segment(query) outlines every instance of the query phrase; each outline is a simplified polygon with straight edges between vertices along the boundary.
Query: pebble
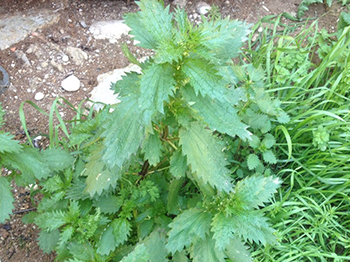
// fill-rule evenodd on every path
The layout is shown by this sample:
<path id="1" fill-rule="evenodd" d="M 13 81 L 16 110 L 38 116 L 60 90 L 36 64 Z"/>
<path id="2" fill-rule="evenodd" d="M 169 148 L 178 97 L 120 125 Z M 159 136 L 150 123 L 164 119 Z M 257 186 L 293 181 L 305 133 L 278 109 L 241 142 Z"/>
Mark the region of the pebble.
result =
<path id="1" fill-rule="evenodd" d="M 79 90 L 80 86 L 80 81 L 76 76 L 72 75 L 70 75 L 62 81 L 61 86 L 64 90 L 71 92 L 73 92 Z"/>
<path id="2" fill-rule="evenodd" d="M 195 6 L 197 7 L 197 11 L 201 14 L 205 15 L 206 14 L 210 11 L 208 10 L 211 10 L 211 6 L 208 4 L 204 2 L 200 2 Z"/>
<path id="3" fill-rule="evenodd" d="M 68 55 L 63 55 L 62 58 L 63 63 L 64 62 L 68 62 L 69 60 L 69 59 Z"/>
<path id="4" fill-rule="evenodd" d="M 79 48 L 68 46 L 65 51 L 70 57 L 76 65 L 81 65 L 85 62 L 84 61 L 88 59 L 88 54 Z"/>
<path id="5" fill-rule="evenodd" d="M 44 98 L 44 94 L 41 92 L 39 92 L 35 94 L 34 99 L 37 101 L 39 101 L 43 99 Z"/>

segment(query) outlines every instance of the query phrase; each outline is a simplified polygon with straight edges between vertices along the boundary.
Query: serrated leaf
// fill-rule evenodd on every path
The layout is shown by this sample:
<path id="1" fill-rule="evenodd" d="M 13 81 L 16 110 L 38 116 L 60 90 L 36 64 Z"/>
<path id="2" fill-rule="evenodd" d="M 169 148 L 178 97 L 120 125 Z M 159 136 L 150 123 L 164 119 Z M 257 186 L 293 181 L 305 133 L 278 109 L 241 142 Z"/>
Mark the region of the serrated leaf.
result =
<path id="1" fill-rule="evenodd" d="M 146 248 L 144 244 L 137 244 L 134 250 L 128 254 L 129 255 L 125 257 L 119 262 L 149 262 L 150 256 L 150 255 Z"/>
<path id="2" fill-rule="evenodd" d="M 169 260 L 165 257 L 167 257 L 168 253 L 165 247 L 166 241 L 166 235 L 165 231 L 161 229 L 158 229 L 154 231 L 148 237 L 143 240 L 143 244 L 144 244 L 147 250 L 147 253 L 150 254 L 149 261 L 165 262 Z"/>
<path id="3" fill-rule="evenodd" d="M 225 62 L 237 56 L 245 40 L 247 40 L 247 36 L 249 33 L 249 26 L 240 21 L 235 20 L 231 20 L 228 18 L 224 19 L 212 20 L 210 21 L 204 20 L 202 25 L 200 26 L 201 30 L 201 38 L 200 43 L 208 48 L 213 55 L 218 59 Z"/>
<path id="4" fill-rule="evenodd" d="M 234 262 L 253 262 L 253 260 L 249 251 L 248 250 L 248 249 L 242 242 L 239 238 L 235 238 L 231 240 L 225 252 L 228 258 L 232 260 Z"/>
<path id="5" fill-rule="evenodd" d="M 126 98 L 118 105 L 116 109 L 111 115 L 111 120 L 102 126 L 106 131 L 102 133 L 101 137 L 105 137 L 105 149 L 102 158 L 111 169 L 115 166 L 122 168 L 126 161 L 131 155 L 136 153 L 142 142 L 144 135 L 145 126 L 142 121 L 143 117 L 143 112 L 140 111 L 139 105 L 135 96 L 131 96 Z"/>
<path id="6" fill-rule="evenodd" d="M 262 142 L 265 146 L 268 149 L 274 146 L 276 141 L 275 140 L 274 136 L 273 135 L 268 133 L 269 134 L 266 134 Z"/>
<path id="7" fill-rule="evenodd" d="M 138 96 L 140 92 L 140 74 L 136 72 L 132 72 L 130 73 L 126 73 L 126 75 L 122 76 L 122 80 L 120 80 L 116 82 L 111 84 L 111 90 L 114 90 L 114 94 L 119 94 L 118 96 L 122 98 L 128 96 L 132 95 L 136 95 Z"/>
<path id="8" fill-rule="evenodd" d="M 232 224 L 235 229 L 235 233 L 246 241 L 254 242 L 258 244 L 261 243 L 264 245 L 267 243 L 272 244 L 276 243 L 276 238 L 274 234 L 275 230 L 271 227 L 267 221 L 267 219 L 264 215 L 259 209 L 255 211 L 246 211 L 239 213 L 237 213 L 231 217 L 232 221 Z"/>
<path id="9" fill-rule="evenodd" d="M 86 181 L 86 187 L 84 191 L 92 197 L 97 194 L 97 195 L 101 195 L 104 190 L 108 190 L 111 187 L 115 187 L 119 178 L 121 177 L 121 170 L 117 165 L 111 168 L 101 161 L 101 155 L 102 145 L 99 145 L 95 150 L 91 152 L 90 156 L 84 170 L 83 175 L 87 176 Z"/>
<path id="10" fill-rule="evenodd" d="M 17 141 L 13 140 L 14 136 L 9 134 L 10 133 L 0 133 L 0 153 L 6 153 L 4 152 L 11 153 L 18 153 L 20 152 L 22 147 Z"/>
<path id="11" fill-rule="evenodd" d="M 141 79 L 140 93 L 139 104 L 139 110 L 145 111 L 144 116 L 144 123 L 148 125 L 154 113 L 159 112 L 164 114 L 164 102 L 169 102 L 169 97 L 172 93 L 175 88 L 176 83 L 173 76 L 174 70 L 171 64 L 165 63 L 167 64 L 153 64 L 147 68 L 143 71 L 144 75 Z"/>
<path id="12" fill-rule="evenodd" d="M 59 245 L 61 245 L 62 246 L 68 242 L 72 237 L 74 233 L 74 228 L 71 226 L 67 226 L 63 228 L 61 234 L 60 232 Z"/>
<path id="13" fill-rule="evenodd" d="M 56 149 L 52 148 L 54 149 L 49 149 L 42 151 L 41 152 L 42 161 L 47 165 L 50 170 L 57 172 L 65 169 L 72 165 L 74 158 L 67 152 L 61 149 Z M 44 175 L 40 174 L 36 175 L 36 176 L 39 180 L 47 178 L 49 174 Z"/>
<path id="14" fill-rule="evenodd" d="M 159 133 L 158 132 L 154 130 L 154 134 L 148 133 L 142 145 L 142 153 L 144 153 L 144 160 L 148 160 L 149 164 L 152 166 L 156 166 L 159 162 L 162 155 L 162 146 Z"/>
<path id="15" fill-rule="evenodd" d="M 191 252 L 191 257 L 193 258 L 193 262 L 204 262 L 202 261 L 211 262 L 224 262 L 225 260 L 225 255 L 223 251 L 218 250 L 215 246 L 215 241 L 212 237 L 207 235 L 204 239 L 198 239 L 193 245 Z"/>
<path id="16" fill-rule="evenodd" d="M 111 252 L 115 250 L 117 246 L 116 245 L 116 241 L 113 232 L 113 228 L 112 224 L 109 224 L 105 229 L 96 245 L 97 249 L 96 252 L 101 255 L 109 255 L 110 253 Z"/>
<path id="17" fill-rule="evenodd" d="M 181 71 L 189 78 L 189 82 L 194 90 L 196 95 L 201 94 L 203 96 L 208 95 L 211 99 L 216 99 L 223 102 L 225 101 L 224 92 L 220 89 L 224 89 L 221 76 L 217 74 L 217 70 L 215 69 L 213 65 L 209 64 L 207 60 L 203 59 L 189 59 L 185 61 Z"/>
<path id="18" fill-rule="evenodd" d="M 154 57 L 154 61 L 159 64 L 168 63 L 178 62 L 181 58 L 184 52 L 184 47 L 175 43 L 174 41 L 170 41 L 167 39 L 163 39 L 158 42 L 157 52 L 155 56 Z"/>
<path id="19" fill-rule="evenodd" d="M 271 176 L 267 177 L 261 176 L 250 176 L 240 181 L 236 184 L 234 196 L 242 204 L 242 208 L 247 209 L 258 208 L 265 205 L 263 204 L 270 201 L 269 200 L 280 186 L 281 182 L 278 178 L 275 178 Z"/>
<path id="20" fill-rule="evenodd" d="M 68 189 L 66 194 L 68 199 L 77 200 L 84 200 L 88 198 L 89 198 L 89 194 L 83 190 L 87 187 L 86 186 L 85 179 L 82 179 L 78 178 L 73 181 L 71 185 Z"/>
<path id="21" fill-rule="evenodd" d="M 225 159 L 225 155 L 222 151 L 222 147 L 217 143 L 215 138 L 210 131 L 206 129 L 200 124 L 196 122 L 190 124 L 189 129 L 180 129 L 179 136 L 183 154 L 186 155 L 188 164 L 190 164 L 193 172 L 196 172 L 197 176 L 205 182 L 203 183 L 209 183 L 211 186 L 216 188 L 220 191 L 230 192 L 232 189 L 231 179 L 229 175 L 230 171 L 226 167 L 228 163 Z"/>
<path id="22" fill-rule="evenodd" d="M 193 89 L 189 87 L 185 87 L 182 91 L 187 102 L 192 104 L 191 108 L 194 108 L 203 119 L 209 126 L 212 130 L 216 130 L 222 133 L 225 133 L 233 137 L 238 136 L 243 140 L 250 139 L 251 133 L 247 130 L 248 126 L 242 123 L 239 118 L 235 109 L 228 101 L 222 102 L 218 101 L 207 96 L 203 97 L 200 93 L 196 96 Z"/>
<path id="23" fill-rule="evenodd" d="M 212 227 L 211 230 L 213 233 L 213 239 L 215 239 L 215 246 L 219 251 L 223 251 L 234 237 L 233 233 L 234 229 L 231 224 L 230 217 L 228 217 L 223 213 L 219 213 L 215 214 L 211 224 Z"/>
<path id="24" fill-rule="evenodd" d="M 182 252 L 176 252 L 172 257 L 172 262 L 187 262 L 189 261 L 186 253 L 184 249 Z"/>
<path id="25" fill-rule="evenodd" d="M 167 205 L 167 209 L 169 214 L 175 214 L 175 215 L 179 214 L 180 210 L 179 201 L 179 191 L 184 182 L 184 180 L 182 179 L 175 179 L 170 182 L 169 189 Z"/>
<path id="26" fill-rule="evenodd" d="M 109 214 L 118 212 L 121 206 L 121 202 L 117 196 L 113 195 L 110 195 L 106 196 L 102 196 L 93 202 L 96 207 L 99 207 L 101 212 Z"/>
<path id="27" fill-rule="evenodd" d="M 270 164 L 276 164 L 277 162 L 277 160 L 274 154 L 271 150 L 268 150 L 262 153 L 264 161 Z"/>
<path id="28" fill-rule="evenodd" d="M 184 247 L 189 246 L 194 240 L 196 238 L 204 239 L 207 233 L 208 235 L 211 221 L 211 214 L 199 209 L 193 208 L 183 212 L 173 220 L 173 221 L 169 226 L 170 228 L 168 242 L 166 246 L 167 250 L 173 254 L 177 251 L 182 251 Z"/>
<path id="29" fill-rule="evenodd" d="M 113 229 L 113 233 L 115 238 L 115 242 L 117 246 L 124 243 L 127 240 L 130 233 L 131 227 L 131 225 L 129 221 L 125 219 L 117 219 L 112 222 Z"/>
<path id="30" fill-rule="evenodd" d="M 126 23 L 131 29 L 130 35 L 133 35 L 135 40 L 140 41 L 137 45 L 145 48 L 156 49 L 158 42 L 162 39 L 171 39 L 172 35 L 172 14 L 169 14 L 169 6 L 165 8 L 163 4 L 156 0 L 149 0 L 145 1 L 137 2 L 141 10 L 142 11 L 133 14 L 129 14 L 125 16 Z"/>
<path id="31" fill-rule="evenodd" d="M 261 163 L 260 159 L 259 158 L 256 154 L 250 154 L 247 158 L 247 165 L 249 170 L 252 170 L 258 167 Z"/>
<path id="32" fill-rule="evenodd" d="M 68 247 L 69 250 L 72 255 L 77 259 L 84 261 L 94 261 L 95 254 L 93 246 L 87 241 L 82 242 L 84 243 L 72 242 L 70 243 Z"/>
<path id="33" fill-rule="evenodd" d="M 43 251 L 45 253 L 50 253 L 54 250 L 58 243 L 60 234 L 59 230 L 54 230 L 50 232 L 44 231 L 43 230 L 39 232 L 38 243 L 40 247 Z"/>
<path id="34" fill-rule="evenodd" d="M 253 148 L 258 148 L 260 145 L 260 140 L 258 136 L 254 135 L 252 135 L 250 140 L 248 141 L 250 146 Z"/>
<path id="35" fill-rule="evenodd" d="M 176 178 L 178 178 L 185 177 L 187 169 L 187 165 L 186 156 L 183 156 L 181 150 L 177 150 L 171 157 L 170 160 L 170 173 Z"/>
<path id="36" fill-rule="evenodd" d="M 43 213 L 39 215 L 35 218 L 35 223 L 42 229 L 50 232 L 54 230 L 59 228 L 65 224 L 66 224 L 66 213 L 61 210 L 56 210 L 49 212 Z"/>
<path id="37" fill-rule="evenodd" d="M 4 223 L 6 219 L 10 218 L 9 214 L 12 213 L 12 209 L 14 209 L 14 204 L 13 206 L 14 199 L 11 190 L 12 189 L 9 182 L 7 181 L 5 177 L 0 177 L 0 223 Z"/>

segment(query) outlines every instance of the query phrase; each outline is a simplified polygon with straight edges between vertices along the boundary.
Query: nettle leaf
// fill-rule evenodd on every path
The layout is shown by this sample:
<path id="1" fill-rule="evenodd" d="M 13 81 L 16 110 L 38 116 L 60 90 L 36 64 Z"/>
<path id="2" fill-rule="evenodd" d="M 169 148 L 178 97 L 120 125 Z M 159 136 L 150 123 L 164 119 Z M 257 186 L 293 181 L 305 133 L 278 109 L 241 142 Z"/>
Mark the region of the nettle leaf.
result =
<path id="1" fill-rule="evenodd" d="M 189 79 L 189 82 L 194 89 L 196 96 L 200 93 L 204 96 L 207 95 L 211 98 L 216 99 L 223 102 L 225 101 L 224 92 L 219 89 L 224 89 L 222 81 L 222 77 L 218 75 L 216 70 L 213 65 L 209 64 L 207 60 L 203 59 L 197 59 L 188 59 L 184 61 L 184 64 L 181 70 Z"/>
<path id="2" fill-rule="evenodd" d="M 122 204 L 120 200 L 117 196 L 113 195 L 110 195 L 106 196 L 102 196 L 96 200 L 94 200 L 94 206 L 98 207 L 102 213 L 105 213 L 110 214 L 118 212 Z"/>
<path id="3" fill-rule="evenodd" d="M 103 125 L 103 127 L 106 131 L 102 133 L 101 137 L 105 137 L 105 149 L 102 158 L 111 169 L 115 166 L 122 168 L 127 159 L 138 150 L 144 137 L 145 126 L 142 121 L 143 116 L 143 112 L 140 110 L 139 105 L 135 96 L 131 96 L 124 99 L 111 114 L 111 120 Z"/>
<path id="4" fill-rule="evenodd" d="M 189 129 L 180 129 L 179 136 L 183 154 L 186 155 L 188 164 L 191 165 L 192 172 L 196 172 L 196 175 L 206 183 L 209 183 L 211 186 L 216 188 L 220 191 L 230 192 L 232 190 L 231 177 L 229 176 L 230 172 L 226 167 L 228 164 L 222 151 L 222 147 L 218 144 L 216 139 L 212 134 L 212 132 L 206 129 L 199 123 L 194 122 L 190 124 Z"/>
<path id="5" fill-rule="evenodd" d="M 200 209 L 192 208 L 193 209 L 186 210 L 176 217 L 173 221 L 169 226 L 171 229 L 169 233 L 168 243 L 166 245 L 167 250 L 173 254 L 177 251 L 182 251 L 184 247 L 188 246 L 197 238 L 204 240 L 209 231 L 211 220 L 211 214 Z"/>
<path id="6" fill-rule="evenodd" d="M 139 46 L 150 49 L 156 49 L 159 41 L 162 39 L 171 39 L 172 35 L 172 14 L 169 13 L 169 5 L 165 9 L 163 4 L 157 0 L 150 0 L 146 1 L 137 2 L 141 10 L 142 11 L 133 14 L 129 14 L 124 17 L 127 25 L 131 28 L 130 34 L 134 36 L 134 39 L 140 41 Z"/>
<path id="7" fill-rule="evenodd" d="M 170 173 L 176 178 L 178 178 L 185 177 L 187 169 L 187 163 L 186 156 L 183 156 L 182 152 L 180 149 L 176 151 L 175 152 L 171 157 L 170 160 Z"/>
<path id="8" fill-rule="evenodd" d="M 14 140 L 13 141 L 14 136 L 9 134 L 10 133 L 0 133 L 0 153 L 19 153 L 21 150 L 22 146 L 18 144 L 18 142 Z"/>
<path id="9" fill-rule="evenodd" d="M 153 130 L 154 134 L 148 133 L 142 145 L 142 153 L 144 153 L 144 159 L 149 161 L 149 165 L 156 166 L 159 162 L 162 155 L 162 144 L 160 139 L 160 135 L 157 131 Z"/>
<path id="10" fill-rule="evenodd" d="M 264 213 L 259 210 L 254 211 L 246 211 L 234 214 L 231 218 L 233 228 L 235 228 L 235 233 L 246 241 L 254 242 L 258 244 L 261 243 L 264 245 L 267 243 L 272 244 L 276 243 L 276 238 L 274 234 L 275 230 L 271 228 L 268 222 L 266 217 L 264 217 Z"/>
<path id="11" fill-rule="evenodd" d="M 43 162 L 48 166 L 50 170 L 58 172 L 67 168 L 73 164 L 74 158 L 67 152 L 61 149 L 56 149 L 52 148 L 54 149 L 49 149 L 41 151 L 42 159 Z M 43 179 L 48 177 L 49 173 L 45 176 L 41 176 L 37 175 L 36 177 L 39 179 Z"/>
<path id="12" fill-rule="evenodd" d="M 264 206 L 264 203 L 269 202 L 269 200 L 280 186 L 281 182 L 278 178 L 275 178 L 271 176 L 267 177 L 261 176 L 251 176 L 242 180 L 237 183 L 235 188 L 234 197 L 236 199 L 241 203 L 241 207 L 245 209 L 259 208 L 259 206 Z"/>
<path id="13" fill-rule="evenodd" d="M 224 262 L 225 260 L 225 253 L 222 251 L 218 250 L 215 246 L 215 241 L 212 237 L 207 235 L 204 240 L 200 239 L 196 239 L 198 240 L 193 244 L 193 246 L 191 250 L 191 257 L 193 258 L 193 262 L 204 262 L 202 261 L 211 262 Z"/>
<path id="14" fill-rule="evenodd" d="M 169 102 L 169 95 L 171 95 L 175 89 L 175 82 L 173 74 L 174 74 L 174 70 L 171 64 L 165 63 L 167 64 L 153 64 L 147 68 L 143 72 L 144 74 L 141 80 L 140 94 L 139 103 L 139 110 L 145 111 L 144 122 L 147 126 L 149 123 L 153 114 L 158 111 L 164 115 L 164 102 Z"/>
<path id="15" fill-rule="evenodd" d="M 274 154 L 271 150 L 268 150 L 262 153 L 264 161 L 270 164 L 276 164 L 277 162 L 277 160 Z"/>
<path id="16" fill-rule="evenodd" d="M 252 258 L 250 253 L 248 250 L 248 249 L 242 242 L 239 238 L 235 238 L 231 240 L 225 252 L 228 258 L 230 259 L 234 262 L 253 262 L 253 258 Z"/>
<path id="17" fill-rule="evenodd" d="M 11 210 L 14 209 L 14 204 L 13 206 L 14 199 L 11 191 L 12 189 L 9 182 L 7 181 L 5 177 L 0 177 L 0 223 L 4 223 L 6 219 L 10 218 L 9 214 L 13 211 Z"/>
<path id="18" fill-rule="evenodd" d="M 266 134 L 262 142 L 265 146 L 268 150 L 269 149 L 274 146 L 276 142 L 274 136 L 271 134 Z"/>
<path id="19" fill-rule="evenodd" d="M 40 214 L 35 218 L 35 223 L 42 229 L 50 232 L 61 227 L 62 226 L 66 223 L 66 213 L 61 210 L 57 210 L 53 211 Z"/>
<path id="20" fill-rule="evenodd" d="M 147 250 L 147 253 L 150 254 L 149 259 L 148 261 L 152 261 L 163 262 L 169 261 L 167 259 L 168 252 L 165 247 L 166 241 L 166 234 L 164 230 L 158 229 L 149 234 L 151 235 L 147 237 L 143 240 L 143 242 Z"/>
<path id="21" fill-rule="evenodd" d="M 126 97 L 132 95 L 136 95 L 138 96 L 140 92 L 140 82 L 141 76 L 139 73 L 135 72 L 130 72 L 132 73 L 124 73 L 127 75 L 122 76 L 122 80 L 116 82 L 111 84 L 111 90 L 114 90 L 114 94 L 118 94 L 119 97 Z"/>
<path id="22" fill-rule="evenodd" d="M 83 261 L 94 261 L 95 255 L 94 249 L 92 245 L 89 242 L 85 241 L 83 243 L 73 242 L 70 243 L 68 247 L 68 248 L 70 252 L 75 258 L 75 259 L 79 259 Z"/>
<path id="23" fill-rule="evenodd" d="M 147 249 L 143 243 L 141 244 L 137 244 L 133 251 L 129 253 L 126 257 L 125 257 L 119 262 L 149 262 L 151 256 L 147 250 Z"/>
<path id="24" fill-rule="evenodd" d="M 247 161 L 248 169 L 251 170 L 255 169 L 256 168 L 260 165 L 261 165 L 261 162 L 259 158 L 256 154 L 250 154 L 249 156 L 248 154 Z"/>
<path id="25" fill-rule="evenodd" d="M 258 136 L 254 135 L 252 135 L 250 140 L 248 141 L 250 146 L 253 148 L 258 148 L 260 145 L 260 140 Z"/>
<path id="26" fill-rule="evenodd" d="M 125 219 L 119 218 L 121 219 L 117 219 L 112 222 L 113 229 L 113 233 L 115 238 L 115 242 L 117 246 L 124 243 L 127 240 L 130 233 L 131 227 L 131 225 L 129 221 Z"/>
<path id="27" fill-rule="evenodd" d="M 115 238 L 113 232 L 113 228 L 112 224 L 109 224 L 102 234 L 96 246 L 97 248 L 96 252 L 101 255 L 109 255 L 110 253 L 111 252 L 115 250 L 116 248 L 117 247 Z"/>
<path id="28" fill-rule="evenodd" d="M 58 229 L 57 229 L 50 232 L 49 232 L 42 230 L 39 232 L 38 243 L 40 247 L 43 251 L 45 253 L 50 253 L 56 248 L 59 241 L 60 233 Z"/>
<path id="29" fill-rule="evenodd" d="M 169 214 L 179 214 L 180 210 L 179 199 L 179 191 L 184 182 L 184 179 L 175 179 L 173 180 L 172 180 L 169 186 L 169 191 L 167 201 L 167 209 Z"/>
<path id="30" fill-rule="evenodd" d="M 193 89 L 189 87 L 185 87 L 182 91 L 186 100 L 193 105 L 190 107 L 194 108 L 209 126 L 211 129 L 216 130 L 222 133 L 225 133 L 233 137 L 237 135 L 243 140 L 250 139 L 251 133 L 247 130 L 248 126 L 242 123 L 235 109 L 232 105 L 227 102 L 220 102 L 207 96 L 203 97 L 200 93 L 196 96 Z"/>
<path id="31" fill-rule="evenodd" d="M 104 190 L 108 190 L 111 187 L 115 187 L 118 181 L 121 176 L 121 170 L 117 165 L 111 168 L 104 163 L 101 159 L 102 155 L 101 153 L 102 147 L 102 143 L 95 150 L 91 152 L 82 175 L 86 176 L 86 187 L 84 191 L 92 197 L 97 194 L 97 195 L 101 195 Z"/>
<path id="32" fill-rule="evenodd" d="M 225 250 L 225 248 L 229 245 L 230 241 L 234 238 L 234 228 L 232 228 L 230 217 L 228 217 L 223 213 L 219 212 L 221 213 L 216 213 L 212 221 L 211 226 L 212 226 L 211 230 L 213 233 L 213 239 L 215 239 L 215 247 L 220 251 Z"/>
<path id="33" fill-rule="evenodd" d="M 179 61 L 183 55 L 184 51 L 185 51 L 183 46 L 177 44 L 173 41 L 169 41 L 168 39 L 164 39 L 159 41 L 156 54 L 154 57 L 154 61 L 159 64 L 176 62 L 180 62 Z"/>
<path id="34" fill-rule="evenodd" d="M 247 36 L 250 31 L 248 26 L 242 22 L 235 20 L 230 20 L 228 16 L 226 19 L 211 20 L 211 21 L 204 20 L 200 26 L 201 32 L 201 38 L 200 43 L 208 48 L 219 60 L 226 61 L 233 58 L 237 56 L 244 41 L 248 39 Z"/>

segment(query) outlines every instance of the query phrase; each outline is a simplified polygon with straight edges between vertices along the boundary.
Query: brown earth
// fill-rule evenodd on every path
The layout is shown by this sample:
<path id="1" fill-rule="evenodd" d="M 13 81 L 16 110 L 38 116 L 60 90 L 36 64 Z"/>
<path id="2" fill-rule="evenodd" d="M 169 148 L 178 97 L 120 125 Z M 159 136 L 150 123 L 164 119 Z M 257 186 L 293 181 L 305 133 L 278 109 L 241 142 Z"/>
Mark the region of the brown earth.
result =
<path id="1" fill-rule="evenodd" d="M 49 112 L 52 102 L 58 97 L 63 97 L 76 107 L 84 99 L 88 99 L 90 91 L 97 85 L 97 75 L 126 66 L 130 63 L 123 55 L 121 49 L 121 42 L 131 43 L 126 35 L 119 43 L 112 44 L 105 40 L 95 40 L 87 29 L 95 21 L 105 20 L 122 19 L 123 13 L 134 12 L 139 8 L 132 2 L 128 5 L 126 0 L 64 0 L 1 0 L 0 7 L 0 17 L 13 15 L 20 12 L 24 14 L 44 9 L 53 10 L 59 15 L 58 21 L 34 32 L 22 41 L 5 50 L 0 52 L 0 65 L 7 70 L 10 76 L 11 85 L 5 93 L 0 95 L 0 100 L 6 112 L 6 119 L 5 131 L 17 134 L 17 138 L 21 139 L 22 128 L 19 118 L 18 110 L 22 102 L 29 100 L 34 102 L 45 111 Z M 36 206 L 31 199 L 28 190 L 15 186 L 15 212 L 7 223 L 0 225 L 0 262 L 18 261 L 23 262 L 54 261 L 54 254 L 43 254 L 36 244 L 36 240 L 38 231 L 34 225 L 24 225 L 21 221 L 22 215 Z M 217 6 L 222 15 L 252 23 L 267 15 L 278 14 L 285 12 L 295 15 L 301 0 L 286 0 L 282 1 L 270 0 L 206 0 L 208 4 Z M 334 3 L 330 9 L 319 3 L 311 7 L 305 16 L 320 17 L 325 14 L 320 22 L 320 28 L 325 27 L 329 30 L 335 29 L 340 11 L 344 8 Z M 28 128 L 33 136 L 47 132 L 48 118 L 26 103 L 25 110 Z M 89 59 L 81 65 L 77 65 L 69 61 L 63 63 L 60 50 L 68 46 L 79 47 L 88 54 Z M 66 92 L 60 86 L 61 81 L 72 72 L 81 80 L 82 86 L 77 92 Z M 186 8 L 189 13 L 193 13 L 199 0 L 187 1 Z M 59 113 L 67 120 L 73 115 L 72 111 L 62 108 Z M 130 47 L 138 57 L 142 57 L 144 51 L 135 47 Z M 18 51 L 22 51 L 27 57 L 30 63 L 26 65 L 24 61 L 18 55 Z M 35 101 L 34 97 L 37 92 L 42 92 L 45 96 L 43 100 Z M 169 0 L 165 0 L 165 4 L 171 4 Z M 53 59 L 57 64 L 49 64 Z"/>

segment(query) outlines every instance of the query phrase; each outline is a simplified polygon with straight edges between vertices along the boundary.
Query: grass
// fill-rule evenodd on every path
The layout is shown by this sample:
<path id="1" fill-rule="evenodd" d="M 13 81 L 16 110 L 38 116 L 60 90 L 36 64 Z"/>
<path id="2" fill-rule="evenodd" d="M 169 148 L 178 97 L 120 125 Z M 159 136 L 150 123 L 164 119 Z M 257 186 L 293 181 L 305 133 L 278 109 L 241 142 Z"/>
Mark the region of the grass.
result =
<path id="1" fill-rule="evenodd" d="M 346 261 L 350 260 L 350 137 L 349 85 L 350 39 L 350 27 L 345 27 L 335 35 L 329 35 L 325 32 L 320 33 L 316 20 L 309 26 L 304 25 L 297 35 L 294 30 L 295 26 L 281 26 L 279 16 L 266 28 L 257 32 L 264 24 L 260 23 L 253 28 L 245 59 L 266 72 L 266 89 L 281 100 L 284 109 L 292 118 L 288 124 L 275 128 L 276 139 L 279 143 L 276 152 L 280 160 L 275 169 L 278 175 L 284 182 L 273 204 L 268 208 L 271 222 L 278 231 L 280 244 L 276 246 L 258 247 L 253 254 L 256 261 Z"/>

